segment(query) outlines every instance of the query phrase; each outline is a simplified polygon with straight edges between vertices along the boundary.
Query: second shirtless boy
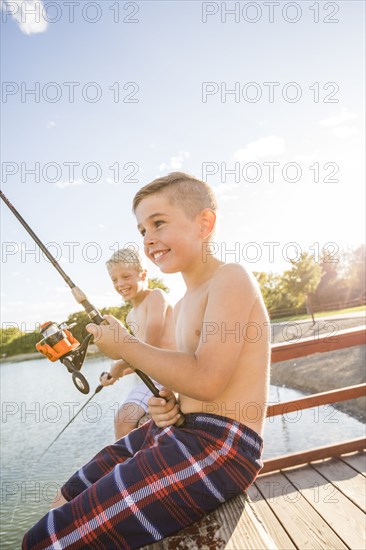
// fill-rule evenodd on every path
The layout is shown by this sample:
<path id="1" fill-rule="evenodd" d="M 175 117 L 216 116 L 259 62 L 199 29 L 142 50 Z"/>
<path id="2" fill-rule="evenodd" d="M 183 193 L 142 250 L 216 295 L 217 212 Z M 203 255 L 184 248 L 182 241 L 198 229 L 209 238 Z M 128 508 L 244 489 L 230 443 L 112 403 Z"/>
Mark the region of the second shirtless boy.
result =
<path id="1" fill-rule="evenodd" d="M 115 289 L 126 301 L 132 303 L 132 308 L 127 315 L 126 322 L 132 333 L 141 340 L 153 346 L 165 349 L 176 349 L 174 330 L 173 310 L 167 299 L 166 294 L 160 289 L 149 289 L 147 272 L 139 253 L 130 247 L 126 247 L 115 252 L 106 264 L 111 279 Z M 137 427 L 147 414 L 148 410 L 148 399 L 152 396 L 151 392 L 141 380 L 132 389 L 115 415 L 114 427 L 116 440 L 126 435 L 133 429 Z M 131 372 L 130 366 L 120 359 L 112 365 L 109 375 L 105 373 L 101 378 L 102 385 L 106 386 L 114 384 L 116 380 Z M 160 384 L 155 383 L 160 390 Z"/>

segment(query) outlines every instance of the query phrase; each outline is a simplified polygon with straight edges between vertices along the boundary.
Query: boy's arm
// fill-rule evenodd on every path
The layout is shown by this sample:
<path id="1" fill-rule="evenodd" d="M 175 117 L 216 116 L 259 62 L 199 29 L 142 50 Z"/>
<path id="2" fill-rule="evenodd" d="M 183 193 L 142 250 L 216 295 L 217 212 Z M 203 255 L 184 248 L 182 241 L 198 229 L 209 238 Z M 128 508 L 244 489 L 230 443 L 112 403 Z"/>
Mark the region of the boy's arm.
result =
<path id="1" fill-rule="evenodd" d="M 148 300 L 145 327 L 145 336 L 144 341 L 148 344 L 155 347 L 161 347 L 161 341 L 163 334 L 166 314 L 168 303 L 162 291 L 156 288 L 150 295 Z"/>
<path id="2" fill-rule="evenodd" d="M 100 377 L 100 381 L 103 386 L 108 386 L 112 385 L 120 378 L 127 374 L 133 373 L 134 372 L 126 362 L 121 359 L 114 362 L 109 372 L 102 373 Z"/>
<path id="3" fill-rule="evenodd" d="M 106 316 L 111 325 L 102 326 L 88 325 L 88 330 L 96 335 L 95 341 L 103 353 L 112 357 L 122 357 L 134 367 L 141 370 L 165 386 L 195 399 L 206 401 L 214 400 L 224 389 L 231 378 L 231 374 L 236 367 L 239 356 L 242 350 L 246 327 L 253 307 L 256 301 L 261 298 L 258 286 L 242 266 L 235 264 L 227 264 L 217 271 L 210 284 L 208 300 L 202 327 L 201 337 L 195 353 L 188 353 L 160 350 L 143 343 L 130 336 L 122 324 L 112 317 Z M 257 327 L 259 331 L 263 328 Z"/>
<path id="4" fill-rule="evenodd" d="M 117 379 L 122 377 L 126 374 L 131 374 L 129 373 L 133 372 L 130 368 L 130 366 L 122 359 L 120 359 L 112 364 L 112 366 L 110 370 L 110 374 L 112 378 Z"/>

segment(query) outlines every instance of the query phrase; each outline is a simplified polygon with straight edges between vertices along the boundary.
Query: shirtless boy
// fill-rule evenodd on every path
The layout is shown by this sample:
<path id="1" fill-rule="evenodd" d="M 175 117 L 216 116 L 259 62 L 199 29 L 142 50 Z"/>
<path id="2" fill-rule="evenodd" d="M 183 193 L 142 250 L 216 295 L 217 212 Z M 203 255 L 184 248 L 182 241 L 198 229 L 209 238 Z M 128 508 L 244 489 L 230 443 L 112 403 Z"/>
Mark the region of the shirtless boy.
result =
<path id="1" fill-rule="evenodd" d="M 241 265 L 226 264 L 205 252 L 215 229 L 216 202 L 210 187 L 185 173 L 173 173 L 142 188 L 134 198 L 134 210 L 147 256 L 165 273 L 181 272 L 187 287 L 186 294 L 176 308 L 176 332 L 179 351 L 161 350 L 130 336 L 126 328 L 113 317 L 108 316 L 109 326 L 89 325 L 88 330 L 95 335 L 100 350 L 113 359 L 121 358 L 179 394 L 180 408 L 185 418 L 184 426 L 160 428 L 151 420 L 99 453 L 63 486 L 58 508 L 52 510 L 25 535 L 23 548 L 45 548 L 53 543 L 69 549 L 103 548 L 137 548 L 163 538 L 196 521 L 225 501 L 246 490 L 261 469 L 262 433 L 268 392 L 270 351 L 267 314 L 257 284 Z"/>
<path id="2" fill-rule="evenodd" d="M 159 289 L 148 289 L 147 271 L 138 252 L 129 247 L 115 251 L 106 264 L 111 279 L 115 289 L 125 300 L 131 302 L 132 308 L 127 315 L 126 323 L 134 335 L 148 344 L 166 349 L 175 349 L 173 310 L 167 299 L 165 292 Z M 152 396 L 151 392 L 141 380 L 132 389 L 116 414 L 114 424 L 116 440 L 121 438 L 137 427 L 139 423 L 148 413 L 148 399 Z M 130 366 L 126 364 L 122 359 L 112 365 L 110 372 L 101 377 L 101 383 L 105 386 L 114 384 L 116 380 L 131 372 Z M 154 383 L 160 389 L 161 385 Z"/>

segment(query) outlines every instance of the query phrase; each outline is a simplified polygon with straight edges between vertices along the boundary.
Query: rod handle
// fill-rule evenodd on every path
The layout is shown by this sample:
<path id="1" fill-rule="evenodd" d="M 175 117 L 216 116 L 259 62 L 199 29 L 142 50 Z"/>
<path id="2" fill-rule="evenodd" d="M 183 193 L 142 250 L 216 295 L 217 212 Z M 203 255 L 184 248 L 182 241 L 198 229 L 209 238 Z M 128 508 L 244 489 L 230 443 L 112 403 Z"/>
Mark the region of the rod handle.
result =
<path id="1" fill-rule="evenodd" d="M 145 384 L 149 389 L 155 397 L 160 397 L 159 390 L 155 385 L 149 376 L 139 369 L 134 369 L 132 365 L 131 367 L 134 371 Z M 95 324 L 102 325 L 107 325 L 109 324 L 107 320 L 103 318 L 97 310 L 95 310 L 98 314 L 101 322 L 97 322 L 94 318 L 92 319 Z M 185 421 L 185 418 L 182 412 L 179 410 L 181 416 L 175 424 L 175 426 L 179 427 L 183 425 Z M 104 386 L 101 385 L 96 388 L 96 393 L 101 390 Z"/>

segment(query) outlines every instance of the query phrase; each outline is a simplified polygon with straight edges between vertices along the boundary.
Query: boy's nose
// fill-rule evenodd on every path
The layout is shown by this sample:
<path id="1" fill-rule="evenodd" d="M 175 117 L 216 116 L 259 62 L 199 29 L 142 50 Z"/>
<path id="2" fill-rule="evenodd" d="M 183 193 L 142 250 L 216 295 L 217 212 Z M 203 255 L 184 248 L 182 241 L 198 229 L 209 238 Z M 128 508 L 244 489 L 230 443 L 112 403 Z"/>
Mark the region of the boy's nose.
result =
<path id="1" fill-rule="evenodd" d="M 144 237 L 143 242 L 144 246 L 148 246 L 154 244 L 155 240 L 153 237 L 152 233 L 146 231 Z"/>

